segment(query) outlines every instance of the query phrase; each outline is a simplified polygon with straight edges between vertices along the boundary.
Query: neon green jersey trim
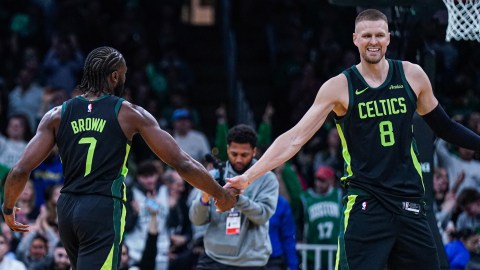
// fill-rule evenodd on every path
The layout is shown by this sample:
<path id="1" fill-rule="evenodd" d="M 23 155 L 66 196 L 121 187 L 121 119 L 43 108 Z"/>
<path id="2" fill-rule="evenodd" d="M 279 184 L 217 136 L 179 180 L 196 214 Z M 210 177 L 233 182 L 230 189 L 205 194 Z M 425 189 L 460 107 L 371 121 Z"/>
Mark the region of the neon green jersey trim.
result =
<path id="1" fill-rule="evenodd" d="M 347 179 L 349 177 L 353 175 L 352 169 L 351 166 L 351 157 L 349 153 L 347 144 L 342 128 L 340 124 L 336 124 L 336 125 L 341 142 L 342 146 L 342 155 L 346 164 L 346 175 L 342 176 L 341 179 L 343 181 Z"/>
<path id="2" fill-rule="evenodd" d="M 411 153 L 412 159 L 414 166 L 418 173 L 421 179 L 422 184 L 423 188 L 424 192 L 425 190 L 425 189 L 422 172 L 421 166 L 420 162 L 419 162 L 416 154 L 414 148 L 413 144 L 412 142 L 411 149 Z"/>

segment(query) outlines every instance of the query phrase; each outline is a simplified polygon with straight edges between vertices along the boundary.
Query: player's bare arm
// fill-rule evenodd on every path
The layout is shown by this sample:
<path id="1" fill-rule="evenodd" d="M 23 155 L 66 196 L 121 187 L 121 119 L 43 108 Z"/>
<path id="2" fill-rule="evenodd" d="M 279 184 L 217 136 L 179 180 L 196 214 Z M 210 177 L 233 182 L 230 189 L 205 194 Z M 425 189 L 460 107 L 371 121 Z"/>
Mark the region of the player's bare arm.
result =
<path id="1" fill-rule="evenodd" d="M 42 119 L 35 135 L 30 141 L 21 157 L 8 174 L 5 184 L 5 199 L 3 207 L 5 221 L 10 228 L 14 231 L 24 232 L 28 231 L 28 226 L 15 221 L 15 213 L 17 210 L 15 207 L 16 200 L 22 192 L 32 170 L 40 164 L 50 153 L 55 143 L 56 132 L 60 123 L 61 113 L 61 106 L 51 109 Z"/>
<path id="2" fill-rule="evenodd" d="M 245 189 L 251 182 L 267 172 L 279 166 L 294 156 L 301 148 L 318 130 L 323 124 L 329 113 L 333 110 L 339 117 L 346 113 L 348 106 L 348 87 L 346 77 L 342 74 L 332 78 L 323 84 L 318 92 L 313 104 L 299 122 L 292 128 L 278 137 L 267 150 L 259 161 L 252 166 L 242 175 L 227 180 L 227 186 L 241 189 Z"/>
<path id="3" fill-rule="evenodd" d="M 407 80 L 410 85 L 417 96 L 417 111 L 420 115 L 424 115 L 430 112 L 438 105 L 438 101 L 435 97 L 433 93 L 432 86 L 429 79 L 427 75 L 424 71 L 419 65 L 411 63 L 407 61 L 403 61 L 403 66 Z"/>
<path id="4" fill-rule="evenodd" d="M 119 121 L 124 132 L 128 139 L 132 139 L 135 134 L 140 134 L 152 151 L 162 160 L 167 164 L 175 168 L 182 177 L 193 186 L 202 190 L 209 194 L 217 200 L 219 204 L 219 209 L 222 211 L 228 210 L 237 202 L 233 195 L 233 190 L 226 191 L 214 180 L 203 166 L 179 148 L 172 136 L 168 133 L 160 128 L 154 117 L 147 111 L 141 107 L 125 101 L 119 113 Z"/>

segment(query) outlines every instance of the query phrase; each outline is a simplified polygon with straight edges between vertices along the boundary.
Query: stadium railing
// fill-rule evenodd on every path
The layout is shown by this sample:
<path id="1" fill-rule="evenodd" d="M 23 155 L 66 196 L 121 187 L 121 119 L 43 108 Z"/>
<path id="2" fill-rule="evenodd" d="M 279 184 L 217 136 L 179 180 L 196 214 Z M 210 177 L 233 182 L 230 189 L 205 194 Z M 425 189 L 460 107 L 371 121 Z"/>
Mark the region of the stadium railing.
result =
<path id="1" fill-rule="evenodd" d="M 297 243 L 296 248 L 298 252 L 299 252 L 301 256 L 301 260 L 302 270 L 312 270 L 307 268 L 307 251 L 313 251 L 315 255 L 314 269 L 319 269 L 322 264 L 322 260 L 321 253 L 324 252 L 328 252 L 328 269 L 334 269 L 336 257 L 337 245 L 319 245 L 313 244 Z"/>

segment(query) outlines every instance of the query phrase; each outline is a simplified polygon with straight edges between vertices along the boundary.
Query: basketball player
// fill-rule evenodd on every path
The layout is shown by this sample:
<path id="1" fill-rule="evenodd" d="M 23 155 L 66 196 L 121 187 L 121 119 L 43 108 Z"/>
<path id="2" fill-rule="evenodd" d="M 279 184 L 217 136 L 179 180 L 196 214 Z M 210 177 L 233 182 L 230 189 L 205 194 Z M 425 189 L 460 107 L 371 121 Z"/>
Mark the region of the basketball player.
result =
<path id="1" fill-rule="evenodd" d="M 13 231 L 28 232 L 28 226 L 15 221 L 15 202 L 23 189 L 31 171 L 46 157 L 56 143 L 62 160 L 65 183 L 58 201 L 58 219 L 60 238 L 66 249 L 74 269 L 118 269 L 120 250 L 125 221 L 125 189 L 124 180 L 127 173 L 126 163 L 132 139 L 135 134 L 140 134 L 155 154 L 165 162 L 176 169 L 181 176 L 194 186 L 216 198 L 218 207 L 224 211 L 230 209 L 236 202 L 233 192 L 221 188 L 201 165 L 180 149 L 168 133 L 160 129 L 154 117 L 145 110 L 118 97 L 122 91 L 127 70 L 126 63 L 121 53 L 111 47 L 100 47 L 93 50 L 86 59 L 83 78 L 79 87 L 83 94 L 67 101 L 61 106 L 54 108 L 45 115 L 40 123 L 36 134 L 30 142 L 21 158 L 8 174 L 5 186 L 5 201 L 2 208 L 6 223 Z"/>
<path id="2" fill-rule="evenodd" d="M 241 175 L 228 180 L 227 186 L 243 189 L 259 176 L 285 162 L 298 152 L 323 124 L 326 117 L 332 110 L 336 115 L 336 125 L 341 139 L 345 164 L 345 173 L 341 180 L 346 189 L 336 265 L 337 269 L 380 270 L 387 265 L 389 269 L 440 269 L 436 247 L 425 215 L 424 202 L 424 186 L 412 126 L 412 117 L 416 110 L 438 136 L 450 142 L 472 150 L 480 151 L 480 137 L 466 128 L 450 119 L 434 97 L 431 85 L 427 76 L 420 66 L 404 61 L 386 59 L 385 54 L 391 39 L 386 16 L 378 10 L 369 9 L 362 12 L 356 18 L 353 42 L 359 51 L 361 62 L 330 79 L 322 85 L 312 106 L 298 123 L 290 130 L 279 136 L 258 162 Z"/>

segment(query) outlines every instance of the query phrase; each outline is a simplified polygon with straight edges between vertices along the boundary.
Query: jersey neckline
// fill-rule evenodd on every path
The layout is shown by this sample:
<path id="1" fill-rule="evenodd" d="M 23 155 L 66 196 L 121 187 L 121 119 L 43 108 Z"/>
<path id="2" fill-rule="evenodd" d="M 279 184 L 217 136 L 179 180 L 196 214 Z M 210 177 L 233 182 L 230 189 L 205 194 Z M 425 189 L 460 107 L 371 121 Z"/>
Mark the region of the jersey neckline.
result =
<path id="1" fill-rule="evenodd" d="M 80 95 L 75 98 L 77 98 L 83 101 L 90 102 L 96 102 L 104 99 L 111 96 L 112 95 L 104 95 L 93 100 L 90 100 Z"/>
<path id="2" fill-rule="evenodd" d="M 359 71 L 355 65 L 351 67 L 356 76 L 371 90 L 377 90 L 381 89 L 387 85 L 388 84 L 389 84 L 393 75 L 393 71 L 394 67 L 393 68 L 392 60 L 388 59 L 386 59 L 389 65 L 389 68 L 387 76 L 385 80 L 380 86 L 376 87 L 372 87 L 366 82 L 364 78 Z"/>

